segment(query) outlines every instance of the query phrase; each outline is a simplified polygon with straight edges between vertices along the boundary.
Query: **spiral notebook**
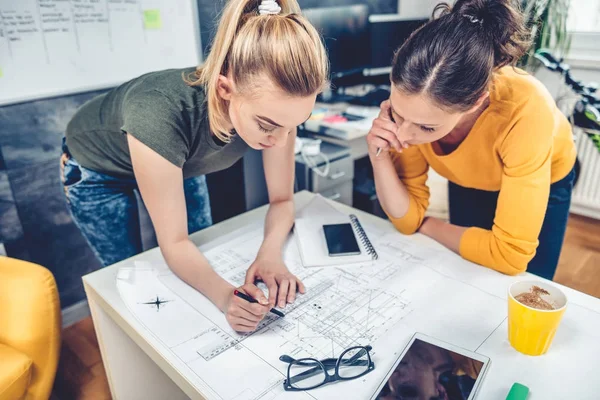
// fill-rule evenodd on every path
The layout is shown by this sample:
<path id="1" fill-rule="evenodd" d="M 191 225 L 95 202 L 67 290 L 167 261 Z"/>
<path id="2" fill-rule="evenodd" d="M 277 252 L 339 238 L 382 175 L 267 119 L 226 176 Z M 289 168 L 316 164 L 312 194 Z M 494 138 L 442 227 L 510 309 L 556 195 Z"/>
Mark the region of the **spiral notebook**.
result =
<path id="1" fill-rule="evenodd" d="M 372 243 L 360 222 L 356 216 L 344 214 L 332 206 L 322 196 L 316 196 L 309 204 L 298 213 L 294 228 L 294 237 L 297 244 L 302 262 L 305 267 L 311 267 L 341 265 L 373 261 L 377 260 L 378 255 Z M 333 257 L 329 256 L 323 225 L 339 223 L 349 223 L 352 227 L 361 252 L 357 255 Z"/>

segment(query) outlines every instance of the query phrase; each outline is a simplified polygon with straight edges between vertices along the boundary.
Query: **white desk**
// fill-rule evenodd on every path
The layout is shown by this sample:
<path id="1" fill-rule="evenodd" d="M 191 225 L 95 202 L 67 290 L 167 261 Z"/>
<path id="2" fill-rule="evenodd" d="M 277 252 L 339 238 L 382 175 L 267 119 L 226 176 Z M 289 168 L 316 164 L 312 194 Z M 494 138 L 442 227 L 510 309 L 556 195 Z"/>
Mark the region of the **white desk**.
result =
<path id="1" fill-rule="evenodd" d="M 531 389 L 530 399 L 598 399 L 600 384 L 597 375 L 600 368 L 600 300 L 564 287 L 570 303 L 552 347 L 547 355 L 540 357 L 528 357 L 515 352 L 507 343 L 506 308 L 506 291 L 511 282 L 524 277 L 509 277 L 469 263 L 447 252 L 447 262 L 431 268 L 430 274 L 442 274 L 453 278 L 452 284 L 457 287 L 454 298 L 441 299 L 426 313 L 413 312 L 411 322 L 419 331 L 421 327 L 428 327 L 425 333 L 442 338 L 450 331 L 476 335 L 483 338 L 473 349 L 492 358 L 491 367 L 478 398 L 487 400 L 504 399 L 512 383 L 521 382 Z M 127 308 L 117 291 L 115 278 L 120 267 L 132 263 L 130 259 L 87 275 L 83 279 L 99 343 L 113 398 L 118 400 L 153 399 L 201 399 L 209 390 L 178 371 L 186 371 L 185 365 L 151 340 L 149 334 Z M 225 243 L 223 236 L 246 224 L 252 224 L 262 220 L 267 210 L 262 207 L 192 235 L 192 240 L 198 245 L 215 240 Z M 384 231 L 394 229 L 389 222 L 336 203 L 335 208 L 356 214 L 364 224 L 370 224 Z M 489 308 L 497 313 L 494 318 L 501 322 L 488 331 L 484 322 L 463 310 L 470 307 L 479 310 Z M 307 192 L 296 194 L 296 208 L 304 206 L 314 195 Z M 154 249 L 132 258 L 136 260 L 155 260 L 159 250 Z M 426 238 L 418 235 L 409 239 L 414 243 L 433 244 Z M 402 344 L 409 338 L 389 337 L 385 339 Z M 486 302 L 469 301 L 470 296 L 485 296 Z M 457 304 L 461 304 L 462 312 L 455 311 Z M 430 295 L 435 301 L 435 292 Z"/>

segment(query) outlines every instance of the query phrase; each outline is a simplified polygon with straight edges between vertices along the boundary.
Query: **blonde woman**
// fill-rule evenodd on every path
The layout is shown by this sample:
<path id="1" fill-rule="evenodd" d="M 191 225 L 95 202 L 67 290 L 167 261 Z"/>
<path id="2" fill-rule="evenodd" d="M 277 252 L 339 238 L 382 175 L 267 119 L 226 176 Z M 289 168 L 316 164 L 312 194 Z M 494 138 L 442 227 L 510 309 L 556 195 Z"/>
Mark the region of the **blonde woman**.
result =
<path id="1" fill-rule="evenodd" d="M 297 127 L 310 116 L 317 95 L 326 84 L 328 73 L 327 57 L 318 33 L 301 14 L 296 0 L 230 0 L 225 8 L 210 52 L 203 66 L 196 68 L 155 72 L 141 76 L 83 105 L 68 125 L 61 163 L 66 198 L 75 221 L 105 267 L 142 251 L 134 189 L 138 189 L 149 212 L 163 256 L 170 267 L 180 278 L 206 296 L 225 313 L 229 324 L 238 331 L 253 331 L 272 305 L 282 307 L 295 300 L 296 291 L 304 292 L 304 286 L 286 267 L 282 258 L 282 245 L 293 223 L 294 145 Z M 248 148 L 262 150 L 270 205 L 265 224 L 264 238 L 256 259 L 247 272 L 245 285 L 238 289 L 258 299 L 259 303 L 251 304 L 233 295 L 234 287 L 216 274 L 200 251 L 188 238 L 188 234 L 211 224 L 209 200 L 204 175 L 230 166 L 240 159 Z M 269 288 L 268 300 L 253 283 L 257 279 L 263 280 Z"/>

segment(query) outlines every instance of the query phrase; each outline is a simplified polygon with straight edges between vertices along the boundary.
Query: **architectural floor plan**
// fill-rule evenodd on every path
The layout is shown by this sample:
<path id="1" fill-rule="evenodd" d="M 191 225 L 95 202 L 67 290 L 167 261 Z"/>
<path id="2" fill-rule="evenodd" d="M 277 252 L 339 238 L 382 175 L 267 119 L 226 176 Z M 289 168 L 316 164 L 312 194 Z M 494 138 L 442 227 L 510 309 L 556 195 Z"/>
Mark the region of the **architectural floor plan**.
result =
<path id="1" fill-rule="evenodd" d="M 348 266 L 313 268 L 303 268 L 294 240 L 288 241 L 284 259 L 288 268 L 304 282 L 307 292 L 282 311 L 287 315 L 282 319 L 270 313 L 253 334 L 241 335 L 231 329 L 222 313 L 203 296 L 180 280 L 164 263 L 139 263 L 119 269 L 117 284 L 121 297 L 135 316 L 165 348 L 185 363 L 189 371 L 182 371 L 192 382 L 201 382 L 212 389 L 210 398 L 228 400 L 277 399 L 284 394 L 286 399 L 369 398 L 409 338 L 418 330 L 473 350 L 503 321 L 506 303 L 487 294 L 443 276 L 427 265 L 436 261 L 436 249 L 415 251 L 399 234 L 382 235 L 371 227 L 365 226 L 381 257 L 376 261 Z M 337 357 L 348 347 L 367 344 L 373 347 L 372 358 L 376 366 L 374 371 L 357 380 L 330 385 L 307 392 L 285 393 L 282 384 L 287 372 L 287 365 L 278 359 L 285 354 L 295 358 L 311 357 L 319 359 Z M 214 269 L 235 286 L 243 284 L 246 271 L 255 258 L 262 239 L 262 226 L 236 232 L 229 241 L 203 252 Z M 473 303 L 472 312 L 481 313 L 481 328 L 475 330 L 455 324 L 444 326 L 444 310 L 453 306 L 455 296 L 462 303 L 467 296 Z M 438 315 L 440 321 L 433 326 L 424 316 Z"/>

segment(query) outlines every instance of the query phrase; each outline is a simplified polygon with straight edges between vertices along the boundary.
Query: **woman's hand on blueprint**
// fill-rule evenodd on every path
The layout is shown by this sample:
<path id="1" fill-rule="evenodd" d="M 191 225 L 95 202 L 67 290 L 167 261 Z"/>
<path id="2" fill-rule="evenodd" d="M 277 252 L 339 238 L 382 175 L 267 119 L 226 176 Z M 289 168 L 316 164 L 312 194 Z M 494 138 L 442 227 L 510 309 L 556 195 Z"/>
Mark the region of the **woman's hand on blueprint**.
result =
<path id="1" fill-rule="evenodd" d="M 302 282 L 294 275 L 290 273 L 282 259 L 278 257 L 268 257 L 259 255 L 255 261 L 246 272 L 246 284 L 253 283 L 260 279 L 266 284 L 269 293 L 268 298 L 270 306 L 282 308 L 288 303 L 294 303 L 296 296 L 296 292 L 305 293 L 305 288 Z"/>
<path id="2" fill-rule="evenodd" d="M 252 303 L 239 297 L 234 294 L 234 290 L 231 291 L 227 305 L 224 311 L 227 320 L 231 327 L 238 332 L 250 332 L 254 331 L 270 309 L 269 303 L 262 290 L 253 284 L 245 284 L 236 290 L 244 293 L 258 301 L 258 303 Z"/>

